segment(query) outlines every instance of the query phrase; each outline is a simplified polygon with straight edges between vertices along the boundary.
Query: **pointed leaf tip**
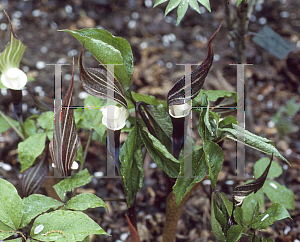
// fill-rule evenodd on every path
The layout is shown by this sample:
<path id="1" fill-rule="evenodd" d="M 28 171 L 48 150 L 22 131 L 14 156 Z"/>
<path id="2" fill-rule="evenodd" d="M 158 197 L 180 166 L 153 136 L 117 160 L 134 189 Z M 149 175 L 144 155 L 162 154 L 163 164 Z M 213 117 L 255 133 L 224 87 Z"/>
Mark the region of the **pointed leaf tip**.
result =
<path id="1" fill-rule="evenodd" d="M 197 96 L 201 89 L 204 83 L 206 77 L 209 71 L 213 61 L 213 50 L 211 46 L 211 44 L 213 40 L 219 31 L 222 25 L 222 23 L 221 23 L 218 28 L 215 32 L 210 39 L 208 43 L 208 50 L 207 55 L 205 59 L 202 63 L 202 64 L 197 67 L 197 68 L 186 78 L 191 80 L 191 82 L 186 84 L 185 81 L 185 76 L 183 77 L 178 81 L 177 81 L 168 93 L 167 97 L 167 101 L 168 107 L 172 105 L 178 105 L 186 103 L 193 99 Z M 189 88 L 190 90 L 191 88 L 191 97 L 186 98 L 185 95 L 185 90 Z"/>

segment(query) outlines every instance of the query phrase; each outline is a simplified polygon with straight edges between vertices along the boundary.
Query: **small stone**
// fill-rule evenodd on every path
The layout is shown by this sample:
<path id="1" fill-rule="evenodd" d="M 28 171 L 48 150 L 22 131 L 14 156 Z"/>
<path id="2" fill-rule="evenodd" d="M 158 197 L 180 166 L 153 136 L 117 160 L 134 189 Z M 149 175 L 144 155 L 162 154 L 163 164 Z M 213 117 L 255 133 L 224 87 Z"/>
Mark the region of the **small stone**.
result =
<path id="1" fill-rule="evenodd" d="M 40 92 L 44 89 L 40 86 L 36 86 L 34 89 L 35 92 Z"/>
<path id="2" fill-rule="evenodd" d="M 284 230 L 284 235 L 286 235 L 291 231 L 291 227 L 290 226 L 286 226 Z"/>
<path id="3" fill-rule="evenodd" d="M 68 5 L 65 6 L 65 10 L 68 14 L 72 13 L 73 9 L 72 6 Z"/>
<path id="4" fill-rule="evenodd" d="M 152 1 L 153 0 L 145 0 L 145 2 L 144 2 L 146 7 L 149 8 L 151 8 L 153 4 Z"/>
<path id="5" fill-rule="evenodd" d="M 280 13 L 280 16 L 283 18 L 288 18 L 289 16 L 289 12 L 285 11 L 284 11 Z"/>
<path id="6" fill-rule="evenodd" d="M 7 24 L 5 23 L 1 23 L 0 26 L 1 31 L 2 30 L 6 30 L 7 28 Z"/>
<path id="7" fill-rule="evenodd" d="M 265 17 L 261 17 L 262 18 L 259 18 L 258 22 L 260 23 L 258 24 L 265 25 L 267 23 L 267 19 Z"/>
<path id="8" fill-rule="evenodd" d="M 139 14 L 137 12 L 133 12 L 131 16 L 132 18 L 136 20 L 139 19 Z"/>
<path id="9" fill-rule="evenodd" d="M 152 163 L 148 166 L 153 169 L 157 168 L 157 164 L 153 162 L 154 163 Z"/>
<path id="10" fill-rule="evenodd" d="M 7 94 L 7 89 L 5 88 L 1 88 L 1 94 L 4 96 L 8 95 Z"/>
<path id="11" fill-rule="evenodd" d="M 88 93 L 83 91 L 84 92 L 80 92 L 78 96 L 80 99 L 86 99 L 88 97 Z"/>
<path id="12" fill-rule="evenodd" d="M 264 97 L 262 94 L 259 94 L 257 97 L 258 100 L 261 101 L 265 98 Z"/>
<path id="13" fill-rule="evenodd" d="M 140 45 L 141 50 L 142 49 L 146 49 L 148 46 L 147 42 L 142 42 Z"/>
<path id="14" fill-rule="evenodd" d="M 41 47 L 40 51 L 43 53 L 47 53 L 48 49 L 48 48 L 44 46 L 42 47 Z"/>
<path id="15" fill-rule="evenodd" d="M 94 172 L 94 177 L 99 178 L 103 177 L 104 175 L 104 173 L 100 171 L 96 172 Z"/>
<path id="16" fill-rule="evenodd" d="M 124 233 L 120 235 L 120 239 L 123 241 L 124 241 L 128 238 L 129 234 L 128 233 Z"/>
<path id="17" fill-rule="evenodd" d="M 39 69 L 43 69 L 44 67 L 45 69 L 46 63 L 42 61 L 38 61 L 36 64 L 36 68 Z"/>
<path id="18" fill-rule="evenodd" d="M 40 17 L 41 13 L 42 12 L 38 9 L 36 9 L 32 11 L 32 16 L 35 17 Z"/>
<path id="19" fill-rule="evenodd" d="M 131 20 L 127 23 L 129 24 L 127 25 L 129 29 L 133 29 L 137 27 L 137 22 L 135 20 Z"/>
<path id="20" fill-rule="evenodd" d="M 168 62 L 166 65 L 166 67 L 170 69 L 170 68 L 174 67 L 173 66 L 172 62 Z"/>

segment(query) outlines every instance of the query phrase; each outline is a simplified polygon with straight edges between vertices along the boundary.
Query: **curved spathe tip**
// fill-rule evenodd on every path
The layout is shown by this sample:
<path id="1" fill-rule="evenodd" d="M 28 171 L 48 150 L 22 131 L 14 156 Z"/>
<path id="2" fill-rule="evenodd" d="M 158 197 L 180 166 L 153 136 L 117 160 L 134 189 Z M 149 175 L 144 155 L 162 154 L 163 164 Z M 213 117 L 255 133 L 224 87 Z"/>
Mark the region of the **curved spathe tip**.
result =
<path id="1" fill-rule="evenodd" d="M 21 70 L 17 68 L 11 68 L 2 73 L 1 77 L 1 81 L 4 86 L 10 89 L 16 90 L 20 90 L 26 85 L 27 81 L 27 75 Z"/>

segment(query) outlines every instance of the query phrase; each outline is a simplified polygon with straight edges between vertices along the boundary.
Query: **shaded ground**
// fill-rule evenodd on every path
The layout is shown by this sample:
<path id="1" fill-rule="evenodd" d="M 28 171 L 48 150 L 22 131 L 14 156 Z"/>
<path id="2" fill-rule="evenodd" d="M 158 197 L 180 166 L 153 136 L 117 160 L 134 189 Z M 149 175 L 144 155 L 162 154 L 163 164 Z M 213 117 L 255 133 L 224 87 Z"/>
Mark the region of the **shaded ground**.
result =
<path id="1" fill-rule="evenodd" d="M 28 83 L 27 88 L 37 93 L 44 101 L 53 106 L 53 84 L 54 68 L 44 64 L 63 63 L 71 64 L 73 55 L 77 59 L 82 47 L 77 40 L 67 33 L 57 32 L 58 29 L 104 28 L 113 34 L 127 39 L 132 46 L 134 57 L 134 69 L 132 90 L 145 94 L 150 94 L 165 100 L 167 92 L 184 73 L 183 68 L 175 63 L 198 63 L 205 59 L 207 41 L 224 18 L 224 7 L 217 1 L 212 1 L 211 5 L 212 13 L 208 13 L 203 7 L 201 15 L 189 9 L 180 26 L 175 27 L 176 15 L 174 11 L 165 18 L 163 10 L 166 5 L 153 9 L 149 4 L 152 0 L 135 0 L 117 1 L 97 0 L 85 1 L 78 0 L 68 1 L 10 1 L 2 0 L 0 4 L 0 9 L 5 9 L 11 17 L 12 21 L 16 28 L 16 33 L 27 47 L 20 66 L 31 76 L 35 77 L 35 81 Z M 251 41 L 252 35 L 247 35 L 247 55 L 249 63 L 253 63 L 252 67 L 247 68 L 248 93 L 251 99 L 256 133 L 274 141 L 279 150 L 291 163 L 291 167 L 284 166 L 284 174 L 277 180 L 294 191 L 296 202 L 296 210 L 291 212 L 293 220 L 282 220 L 259 234 L 284 242 L 300 240 L 300 180 L 299 176 L 300 164 L 300 132 L 286 135 L 280 138 L 275 127 L 269 122 L 280 106 L 293 97 L 300 103 L 300 70 L 299 66 L 300 56 L 300 17 L 299 1 L 288 1 L 270 1 L 257 5 L 249 26 L 250 32 L 258 32 L 265 23 L 297 48 L 286 58 L 280 61 Z M 144 185 L 137 197 L 138 204 L 137 209 L 140 230 L 146 241 L 159 241 L 163 228 L 165 205 L 165 188 L 163 176 L 160 170 L 153 165 L 150 157 L 146 155 Z M 177 241 L 215 241 L 210 228 L 210 186 L 200 184 L 184 207 L 182 215 L 178 224 Z M 215 60 L 204 86 L 205 90 L 214 89 L 236 90 L 236 67 L 228 65 L 235 61 L 235 54 L 225 23 L 213 43 Z M 111 238 L 93 237 L 92 241 L 126 241 L 128 229 L 124 214 L 127 210 L 125 203 L 107 202 L 111 212 L 106 212 L 102 209 L 95 209 L 87 212 L 103 229 L 111 234 Z M 18 136 L 10 129 L 0 137 L 0 160 L 13 167 L 9 172 L 0 167 L 0 176 L 18 186 L 20 166 L 17 155 Z M 103 198 L 124 197 L 120 180 L 114 179 L 102 179 L 94 177 L 89 185 L 85 188 Z M 237 181 L 232 185 L 224 183 L 235 175 L 230 165 L 235 161 L 235 143 L 226 141 L 224 145 L 224 163 L 217 189 L 230 195 Z M 93 140 L 88 154 L 86 166 L 92 175 L 97 171 L 106 172 L 106 158 L 105 147 Z M 0 91 L 0 109 L 13 118 L 10 94 Z M 2 11 L 0 15 L 1 43 L 0 49 L 3 50 L 9 38 L 9 32 L 5 27 L 6 19 Z M 83 103 L 81 97 L 83 91 L 78 76 L 78 70 L 74 70 L 77 75 L 73 96 L 75 104 Z M 31 99 L 29 95 L 24 97 L 26 117 L 36 112 Z M 64 91 L 69 84 L 71 71 L 70 67 L 63 67 Z M 96 66 L 99 64 L 86 52 L 84 59 L 85 66 Z M 293 117 L 294 124 L 300 127 L 300 112 Z M 82 144 L 86 143 L 86 134 L 81 131 Z"/>

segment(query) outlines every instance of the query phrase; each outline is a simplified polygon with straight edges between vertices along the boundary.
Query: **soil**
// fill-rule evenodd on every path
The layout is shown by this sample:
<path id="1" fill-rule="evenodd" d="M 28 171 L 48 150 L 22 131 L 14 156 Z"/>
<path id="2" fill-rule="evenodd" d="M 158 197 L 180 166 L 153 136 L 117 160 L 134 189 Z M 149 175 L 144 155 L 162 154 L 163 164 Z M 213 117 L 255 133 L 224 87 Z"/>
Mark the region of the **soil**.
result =
<path id="1" fill-rule="evenodd" d="M 236 56 L 234 47 L 227 29 L 224 7 L 219 1 L 211 0 L 211 13 L 202 7 L 200 14 L 189 9 L 179 26 L 175 26 L 177 17 L 175 10 L 164 17 L 165 3 L 153 9 L 151 0 L 111 0 L 76 0 L 60 1 L 56 0 L 28 1 L 17 0 L 13 1 L 1 0 L 0 10 L 4 10 L 10 15 L 17 36 L 27 47 L 20 65 L 36 81 L 28 82 L 27 87 L 52 108 L 54 93 L 54 67 L 45 64 L 65 63 L 70 65 L 62 67 L 63 85 L 64 93 L 70 82 L 72 58 L 76 61 L 82 48 L 81 44 L 69 34 L 57 31 L 64 29 L 103 28 L 115 35 L 125 38 L 131 44 L 134 57 L 134 71 L 132 81 L 132 90 L 139 93 L 155 95 L 159 99 L 166 100 L 167 92 L 184 73 L 183 67 L 175 63 L 199 63 L 205 59 L 207 48 L 207 41 L 223 20 L 223 26 L 212 44 L 215 56 L 214 62 L 204 85 L 205 90 L 219 89 L 236 91 L 236 67 L 228 64 L 235 62 Z M 246 69 L 247 93 L 250 97 L 255 133 L 272 140 L 280 152 L 292 165 L 287 167 L 283 161 L 276 159 L 283 168 L 283 174 L 276 180 L 290 189 L 295 193 L 295 211 L 289 211 L 293 220 L 287 219 L 276 222 L 266 230 L 257 233 L 261 236 L 274 239 L 278 242 L 300 241 L 300 138 L 299 131 L 279 136 L 277 130 L 270 121 L 280 107 L 292 98 L 300 104 L 300 14 L 299 1 L 285 0 L 259 0 L 249 24 L 249 31 L 246 37 L 246 52 L 248 63 L 254 64 Z M 145 160 L 145 173 L 144 184 L 137 196 L 137 214 L 139 231 L 143 241 L 161 241 L 164 221 L 165 203 L 165 182 L 161 170 L 154 165 L 149 154 Z M 211 231 L 210 218 L 210 186 L 200 183 L 183 208 L 176 235 L 177 242 L 186 241 L 216 241 Z M 101 208 L 86 211 L 111 237 L 91 236 L 90 242 L 127 241 L 129 228 L 125 216 L 128 208 L 124 202 L 107 202 L 109 213 Z M 9 181 L 19 188 L 20 170 L 17 147 L 20 138 L 10 129 L 0 136 L 0 161 L 11 166 L 11 170 L 0 169 L 0 177 Z M 266 24 L 296 47 L 281 61 L 253 42 L 252 37 Z M 224 141 L 224 163 L 217 186 L 217 190 L 223 191 L 231 198 L 233 188 L 241 182 L 235 178 L 234 162 L 236 153 L 234 142 Z M 91 183 L 82 188 L 81 192 L 92 192 L 102 198 L 124 198 L 121 179 L 104 179 L 93 177 Z M 101 171 L 106 172 L 106 155 L 105 146 L 92 140 L 85 165 L 91 174 Z M 0 110 L 14 119 L 11 94 L 1 89 L 0 100 Z M 3 11 L 0 14 L 1 43 L 0 48 L 1 52 L 9 39 L 8 22 Z M 34 106 L 32 98 L 28 94 L 23 96 L 23 108 L 25 118 L 35 113 L 41 114 Z M 73 95 L 74 105 L 82 104 L 83 100 L 79 98 L 84 91 L 79 79 L 79 71 L 77 67 Z M 89 67 L 97 67 L 99 63 L 86 51 L 84 57 L 84 66 Z M 300 128 L 300 111 L 289 119 Z M 83 130 L 80 134 L 83 145 L 86 145 L 87 135 Z M 263 156 L 247 155 L 247 161 L 254 161 Z M 247 168 L 252 169 L 253 163 L 247 162 Z M 45 192 L 43 187 L 38 193 Z M 233 183 L 225 182 L 232 179 Z"/>

